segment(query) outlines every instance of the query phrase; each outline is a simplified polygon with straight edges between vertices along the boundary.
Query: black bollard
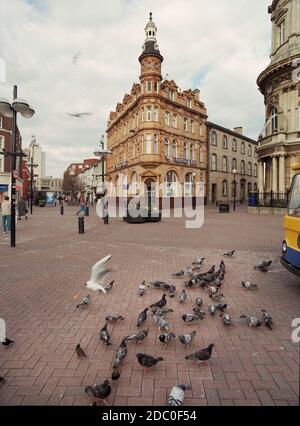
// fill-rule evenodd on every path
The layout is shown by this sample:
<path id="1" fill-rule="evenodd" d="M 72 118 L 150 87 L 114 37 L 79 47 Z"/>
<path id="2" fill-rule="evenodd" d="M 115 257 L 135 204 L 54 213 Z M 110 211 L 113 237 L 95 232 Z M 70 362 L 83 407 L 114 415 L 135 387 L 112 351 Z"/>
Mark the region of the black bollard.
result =
<path id="1" fill-rule="evenodd" d="M 104 224 L 109 224 L 109 220 L 108 213 L 104 216 Z"/>
<path id="2" fill-rule="evenodd" d="M 84 234 L 84 217 L 78 217 L 78 233 L 80 234 Z"/>
<path id="3" fill-rule="evenodd" d="M 60 210 L 60 214 L 63 215 L 64 215 L 64 209 L 63 205 L 61 205 Z"/>

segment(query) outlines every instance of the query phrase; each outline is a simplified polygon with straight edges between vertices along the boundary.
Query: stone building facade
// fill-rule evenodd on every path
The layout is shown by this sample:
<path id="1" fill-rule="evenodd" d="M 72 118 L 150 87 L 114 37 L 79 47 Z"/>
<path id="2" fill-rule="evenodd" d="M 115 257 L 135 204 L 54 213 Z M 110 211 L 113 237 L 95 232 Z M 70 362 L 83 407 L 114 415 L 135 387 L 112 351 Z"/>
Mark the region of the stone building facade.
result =
<path id="1" fill-rule="evenodd" d="M 258 155 L 259 165 L 258 169 L 259 179 L 259 188 L 260 192 L 286 193 L 289 189 L 293 175 L 292 165 L 300 161 L 300 0 L 274 0 L 268 10 L 271 16 L 272 26 L 272 44 L 271 63 L 259 76 L 257 82 L 265 101 L 265 126 L 259 138 Z"/>
<path id="2" fill-rule="evenodd" d="M 256 151 L 258 142 L 243 135 L 243 128 L 239 127 L 231 130 L 214 123 L 208 121 L 208 155 L 209 159 L 207 184 L 207 194 L 209 202 L 217 203 L 229 202 L 234 199 L 234 192 L 237 201 L 245 201 L 248 199 L 250 192 L 256 192 L 258 188 L 257 178 L 258 174 L 257 155 Z M 233 170 L 236 170 L 235 179 Z"/>
<path id="3" fill-rule="evenodd" d="M 207 161 L 206 143 L 207 137 L 206 130 L 207 112 L 204 104 L 200 99 L 200 90 L 189 90 L 181 91 L 173 80 L 163 80 L 161 70 L 163 59 L 158 46 L 156 36 L 157 30 L 150 13 L 150 19 L 145 29 L 146 38 L 142 53 L 139 60 L 141 66 L 140 83 L 133 84 L 130 94 L 125 94 L 122 103 L 118 103 L 115 111 L 110 113 L 107 130 L 107 147 L 112 151 L 112 155 L 107 159 L 107 166 L 106 179 L 113 184 L 116 189 L 117 197 L 125 197 L 135 195 L 139 183 L 145 184 L 156 197 L 180 197 L 181 195 L 196 196 L 196 183 L 201 182 L 205 189 Z"/>

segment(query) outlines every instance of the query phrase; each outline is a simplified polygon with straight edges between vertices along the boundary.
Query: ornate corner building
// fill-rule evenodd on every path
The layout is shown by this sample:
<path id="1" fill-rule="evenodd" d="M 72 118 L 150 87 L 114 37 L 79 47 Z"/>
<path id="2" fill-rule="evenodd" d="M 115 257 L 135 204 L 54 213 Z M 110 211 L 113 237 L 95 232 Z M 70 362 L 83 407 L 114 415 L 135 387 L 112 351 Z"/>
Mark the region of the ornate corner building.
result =
<path id="1" fill-rule="evenodd" d="M 272 44 L 271 63 L 259 76 L 257 82 L 265 100 L 265 109 L 266 119 L 264 129 L 259 138 L 258 152 L 258 175 L 260 192 L 267 192 L 286 193 L 289 189 L 293 175 L 292 165 L 300 161 L 300 0 L 274 0 L 268 10 L 271 15 L 272 27 Z"/>
<path id="2" fill-rule="evenodd" d="M 144 183 L 148 188 L 155 187 L 156 196 L 163 197 L 175 197 L 180 195 L 195 196 L 195 182 L 202 182 L 205 190 L 207 163 L 207 148 L 206 144 L 207 136 L 207 113 L 204 103 L 200 101 L 200 90 L 181 91 L 173 80 L 162 79 L 161 69 L 163 58 L 159 50 L 156 36 L 157 30 L 150 12 L 150 19 L 145 29 L 146 39 L 139 60 L 141 67 L 140 84 L 133 84 L 130 95 L 125 93 L 122 103 L 118 103 L 115 111 L 110 113 L 107 130 L 107 144 L 112 153 L 107 162 L 107 181 L 113 183 L 120 198 L 131 194 L 126 191 L 140 183 Z M 158 185 L 164 188 L 164 194 L 158 191 Z"/>

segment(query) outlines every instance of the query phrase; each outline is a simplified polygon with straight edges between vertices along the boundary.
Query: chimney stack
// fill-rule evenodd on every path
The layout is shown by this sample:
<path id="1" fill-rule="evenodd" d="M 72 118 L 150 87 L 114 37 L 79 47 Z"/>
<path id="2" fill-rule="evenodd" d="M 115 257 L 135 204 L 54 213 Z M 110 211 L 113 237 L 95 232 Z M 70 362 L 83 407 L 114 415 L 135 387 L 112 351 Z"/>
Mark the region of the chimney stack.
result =
<path id="1" fill-rule="evenodd" d="M 237 134 L 243 135 L 243 127 L 235 127 L 234 130 L 234 132 L 239 133 Z"/>

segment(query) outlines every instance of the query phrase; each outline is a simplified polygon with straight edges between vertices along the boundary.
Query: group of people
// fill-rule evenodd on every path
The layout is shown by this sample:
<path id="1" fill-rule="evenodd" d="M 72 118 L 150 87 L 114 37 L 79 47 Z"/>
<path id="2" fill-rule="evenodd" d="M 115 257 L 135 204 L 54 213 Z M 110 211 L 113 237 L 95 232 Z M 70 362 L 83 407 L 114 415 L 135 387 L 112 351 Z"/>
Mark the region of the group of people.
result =
<path id="1" fill-rule="evenodd" d="M 10 200 L 8 196 L 4 196 L 4 199 L 1 204 L 2 223 L 3 229 L 3 233 L 6 234 L 10 232 L 11 228 L 11 204 Z M 27 219 L 27 214 L 28 212 L 25 201 L 21 197 L 18 202 L 17 205 L 18 216 L 18 220 L 21 220 L 22 217 L 26 217 L 24 218 Z"/>

